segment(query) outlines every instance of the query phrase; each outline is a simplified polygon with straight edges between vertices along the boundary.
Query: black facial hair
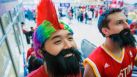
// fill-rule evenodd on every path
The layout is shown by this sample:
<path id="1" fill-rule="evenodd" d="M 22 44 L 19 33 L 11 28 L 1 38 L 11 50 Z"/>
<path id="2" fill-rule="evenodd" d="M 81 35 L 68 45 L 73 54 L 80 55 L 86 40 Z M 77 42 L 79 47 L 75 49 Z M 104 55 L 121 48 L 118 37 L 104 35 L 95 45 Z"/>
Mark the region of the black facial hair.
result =
<path id="1" fill-rule="evenodd" d="M 80 53 L 77 49 L 73 48 L 69 48 L 71 49 L 67 49 L 60 51 L 60 53 L 58 55 L 54 56 L 47 52 L 48 51 L 43 51 L 42 54 L 43 52 L 44 59 L 46 62 L 47 67 L 47 71 L 53 76 L 51 77 L 67 77 L 71 75 L 74 77 L 80 73 L 80 69 L 81 55 Z M 73 55 L 69 57 L 63 57 L 67 54 L 69 54 L 72 53 Z"/>
<path id="2" fill-rule="evenodd" d="M 126 46 L 128 46 L 135 47 L 136 45 L 135 46 L 136 40 L 132 34 L 131 35 L 130 29 L 125 29 L 123 30 L 119 33 L 117 34 L 113 34 L 109 36 L 112 40 L 114 42 L 118 43 L 118 45 L 122 48 Z"/>

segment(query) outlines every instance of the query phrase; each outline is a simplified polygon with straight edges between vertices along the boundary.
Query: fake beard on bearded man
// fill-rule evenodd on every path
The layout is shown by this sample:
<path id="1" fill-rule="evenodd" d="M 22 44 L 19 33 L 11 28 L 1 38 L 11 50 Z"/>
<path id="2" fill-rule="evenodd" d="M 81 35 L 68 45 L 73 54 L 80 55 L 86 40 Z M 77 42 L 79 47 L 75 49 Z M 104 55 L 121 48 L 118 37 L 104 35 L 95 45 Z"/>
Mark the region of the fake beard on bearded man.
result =
<path id="1" fill-rule="evenodd" d="M 136 41 L 133 35 L 131 34 L 130 29 L 125 29 L 123 30 L 119 33 L 117 34 L 113 34 L 109 36 L 112 40 L 112 41 L 118 43 L 116 44 L 120 44 L 118 45 L 122 48 L 126 46 L 136 47 L 135 46 Z"/>
<path id="2" fill-rule="evenodd" d="M 44 61 L 45 61 L 47 66 L 47 70 L 50 75 L 52 75 L 52 77 L 74 77 L 79 74 L 80 74 L 80 68 L 81 56 L 80 52 L 76 49 L 75 48 L 71 48 L 69 49 L 65 49 L 61 51 L 60 52 L 58 55 L 54 56 L 49 53 L 48 52 L 43 50 L 42 52 L 44 57 Z"/>

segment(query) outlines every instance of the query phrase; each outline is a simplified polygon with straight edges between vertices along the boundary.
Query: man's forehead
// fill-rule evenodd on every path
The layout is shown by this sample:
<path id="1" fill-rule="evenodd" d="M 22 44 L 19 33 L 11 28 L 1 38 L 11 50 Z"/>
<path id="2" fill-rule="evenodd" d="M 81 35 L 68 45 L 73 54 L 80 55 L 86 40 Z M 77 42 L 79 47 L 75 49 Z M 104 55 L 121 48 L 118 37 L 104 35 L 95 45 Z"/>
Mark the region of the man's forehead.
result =
<path id="1" fill-rule="evenodd" d="M 124 20 L 127 19 L 125 15 L 123 14 L 125 13 L 119 12 L 112 14 L 108 16 L 108 19 L 111 21 L 115 20 L 114 21 L 120 20 Z"/>
<path id="2" fill-rule="evenodd" d="M 60 30 L 55 32 L 54 32 L 51 37 L 50 39 L 58 38 L 61 37 L 65 37 L 73 34 L 67 30 Z"/>

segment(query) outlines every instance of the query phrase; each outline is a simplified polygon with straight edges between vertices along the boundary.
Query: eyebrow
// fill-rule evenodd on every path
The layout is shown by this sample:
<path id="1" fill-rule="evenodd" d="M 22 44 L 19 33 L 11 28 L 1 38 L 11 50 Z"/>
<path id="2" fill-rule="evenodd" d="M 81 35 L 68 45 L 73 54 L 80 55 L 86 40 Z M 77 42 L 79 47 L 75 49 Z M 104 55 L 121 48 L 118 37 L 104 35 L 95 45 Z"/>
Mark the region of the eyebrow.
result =
<path id="1" fill-rule="evenodd" d="M 118 21 L 127 21 L 129 19 L 118 19 L 120 20 L 115 20 Z"/>
<path id="2" fill-rule="evenodd" d="M 125 21 L 121 19 L 119 20 L 117 20 L 117 22 L 120 21 Z"/>
<path id="3" fill-rule="evenodd" d="M 54 36 L 50 39 L 53 40 L 57 38 L 60 38 L 61 36 L 62 35 L 57 35 L 55 36 Z M 72 33 L 68 33 L 67 36 L 73 35 L 72 34 Z"/>

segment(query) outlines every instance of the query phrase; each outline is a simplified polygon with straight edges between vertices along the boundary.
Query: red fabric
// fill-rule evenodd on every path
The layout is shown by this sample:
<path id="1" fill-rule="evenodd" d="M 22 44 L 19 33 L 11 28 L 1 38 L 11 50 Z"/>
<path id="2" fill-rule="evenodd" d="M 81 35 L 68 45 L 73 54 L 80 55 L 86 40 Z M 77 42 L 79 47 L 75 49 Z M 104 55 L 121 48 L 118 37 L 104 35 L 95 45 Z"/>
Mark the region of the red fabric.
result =
<path id="1" fill-rule="evenodd" d="M 24 29 L 22 29 L 23 33 L 27 33 L 28 32 Z"/>
<path id="2" fill-rule="evenodd" d="M 27 52 L 27 61 L 28 59 L 28 58 L 34 50 L 34 48 L 29 48 Z"/>
<path id="3" fill-rule="evenodd" d="M 98 17 L 98 10 L 95 11 L 95 16 Z"/>
<path id="4" fill-rule="evenodd" d="M 94 62 L 97 67 L 98 70 L 101 76 L 102 77 L 131 77 L 132 69 L 133 69 L 134 61 L 136 53 L 136 49 L 134 48 L 135 49 L 131 48 L 125 48 L 124 58 L 123 59 L 121 63 L 120 63 L 115 60 L 109 55 L 106 53 L 102 47 L 98 47 L 94 52 L 90 54 L 88 58 L 93 62 Z M 108 67 L 105 67 L 106 64 Z M 131 64 L 131 68 L 130 66 Z"/>
<path id="5" fill-rule="evenodd" d="M 137 30 L 137 22 L 133 22 L 130 26 L 130 31 L 131 29 L 132 34 L 135 34 L 135 30 Z"/>
<path id="6" fill-rule="evenodd" d="M 103 12 L 103 10 L 101 8 L 99 11 L 100 16 Z"/>
<path id="7" fill-rule="evenodd" d="M 112 0 L 112 3 L 115 4 L 117 3 L 117 0 Z"/>
<path id="8" fill-rule="evenodd" d="M 48 76 L 45 72 L 44 65 L 42 65 L 42 66 L 38 68 L 38 69 L 34 71 L 27 75 L 29 76 L 26 77 L 48 77 Z M 82 77 L 81 74 L 81 73 L 77 75 L 79 76 L 67 76 L 70 77 Z"/>
<path id="9" fill-rule="evenodd" d="M 26 77 L 48 77 L 48 76 L 45 72 L 44 66 L 42 64 L 42 66 L 38 68 L 38 69 L 34 71 L 27 75 L 29 76 Z"/>
<path id="10" fill-rule="evenodd" d="M 45 20 L 46 20 L 50 21 L 53 25 L 55 29 L 59 29 L 59 27 L 60 29 L 59 24 L 56 12 L 55 7 L 52 2 L 51 0 L 41 0 L 41 1 L 38 7 L 37 8 L 37 26 L 38 26 Z"/>

